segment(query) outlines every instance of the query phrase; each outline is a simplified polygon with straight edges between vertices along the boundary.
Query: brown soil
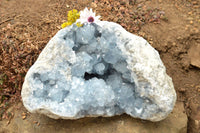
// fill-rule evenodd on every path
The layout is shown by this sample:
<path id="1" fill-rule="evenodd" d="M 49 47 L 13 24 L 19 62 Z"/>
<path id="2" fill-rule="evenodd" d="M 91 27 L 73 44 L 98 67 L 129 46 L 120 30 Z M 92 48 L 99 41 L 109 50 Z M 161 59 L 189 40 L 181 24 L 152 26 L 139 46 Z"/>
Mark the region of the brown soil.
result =
<path id="1" fill-rule="evenodd" d="M 23 106 L 21 102 L 14 107 L 9 108 L 9 111 L 15 109 L 15 114 L 10 121 L 0 121 L 0 133 L 187 133 L 187 116 L 184 112 L 183 102 L 177 102 L 173 111 L 167 118 L 161 121 L 157 122 L 143 121 L 145 120 L 135 119 L 127 115 L 123 115 L 111 117 L 99 117 L 95 118 L 93 117 L 83 118 L 76 120 L 64 120 L 60 119 L 56 120 L 40 114 L 30 114 Z"/>
<path id="2" fill-rule="evenodd" d="M 177 93 L 178 99 L 176 100 L 184 102 L 185 110 L 189 118 L 188 127 L 188 132 L 198 132 L 200 125 L 195 124 L 194 120 L 198 120 L 200 124 L 200 67 L 198 63 L 200 59 L 198 48 L 200 43 L 200 2 L 197 0 L 177 0 L 173 1 L 159 0 L 97 0 L 93 2 L 92 0 L 23 0 L 19 1 L 15 0 L 0 0 L 0 82 L 0 105 L 2 117 L 4 119 L 9 119 L 13 112 L 4 111 L 8 105 L 13 106 L 20 100 L 20 92 L 24 77 L 27 71 L 37 58 L 39 54 L 46 44 L 55 34 L 60 28 L 60 26 L 67 18 L 67 11 L 73 9 L 83 10 L 86 7 L 91 7 L 96 10 L 97 14 L 101 15 L 103 20 L 113 21 L 119 23 L 130 32 L 142 36 L 149 41 L 154 48 L 159 51 L 161 58 L 165 65 L 168 73 L 172 78 Z M 195 52 L 198 54 L 189 54 Z"/>

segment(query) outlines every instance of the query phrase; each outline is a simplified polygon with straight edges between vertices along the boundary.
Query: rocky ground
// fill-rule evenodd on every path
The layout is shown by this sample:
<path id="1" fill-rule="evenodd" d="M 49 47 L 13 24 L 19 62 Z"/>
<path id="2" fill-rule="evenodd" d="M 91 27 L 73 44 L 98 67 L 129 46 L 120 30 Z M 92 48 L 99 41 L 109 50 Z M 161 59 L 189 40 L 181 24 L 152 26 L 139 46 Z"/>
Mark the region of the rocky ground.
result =
<path id="1" fill-rule="evenodd" d="M 199 133 L 200 129 L 200 53 L 200 2 L 197 0 L 176 0 L 172 1 L 156 0 L 76 0 L 72 1 L 66 0 L 23 0 L 19 1 L 15 0 L 1 0 L 0 3 L 0 114 L 1 118 L 0 125 L 0 132 L 52 132 L 56 131 L 63 132 L 67 131 L 75 133 L 88 132 L 118 132 L 122 133 L 127 132 L 142 132 L 146 133 L 153 132 L 178 132 Z M 67 20 L 67 11 L 73 9 L 83 10 L 86 7 L 92 7 L 103 20 L 113 21 L 120 24 L 129 31 L 135 34 L 142 36 L 149 41 L 152 46 L 159 51 L 162 60 L 167 68 L 167 72 L 172 78 L 178 97 L 176 106 L 172 114 L 165 120 L 157 123 L 153 123 L 134 119 L 126 115 L 118 116 L 110 118 L 88 118 L 75 121 L 53 120 L 46 117 L 28 113 L 21 104 L 20 92 L 24 77 L 27 71 L 37 58 L 39 54 L 46 44 L 55 34 L 60 28 L 61 24 Z"/>

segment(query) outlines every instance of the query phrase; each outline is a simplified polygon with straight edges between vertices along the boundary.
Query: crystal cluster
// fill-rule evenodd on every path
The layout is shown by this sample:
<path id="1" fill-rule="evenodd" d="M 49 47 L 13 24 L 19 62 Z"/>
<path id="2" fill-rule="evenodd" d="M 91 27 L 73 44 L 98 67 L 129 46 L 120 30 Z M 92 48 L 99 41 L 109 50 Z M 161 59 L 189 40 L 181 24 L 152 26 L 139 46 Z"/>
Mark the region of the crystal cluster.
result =
<path id="1" fill-rule="evenodd" d="M 36 112 L 44 114 L 52 118 L 75 119 L 87 116 L 112 116 L 126 113 L 134 117 L 154 121 L 158 121 L 164 119 L 172 110 L 176 100 L 176 96 L 171 79 L 165 72 L 165 68 L 156 50 L 155 50 L 142 38 L 134 35 L 126 31 L 119 25 L 111 22 L 102 21 L 100 24 L 87 24 L 82 27 L 78 27 L 74 25 L 61 30 L 53 37 L 42 52 L 37 60 L 27 73 L 23 86 L 22 95 L 23 102 L 26 108 L 31 112 Z"/>

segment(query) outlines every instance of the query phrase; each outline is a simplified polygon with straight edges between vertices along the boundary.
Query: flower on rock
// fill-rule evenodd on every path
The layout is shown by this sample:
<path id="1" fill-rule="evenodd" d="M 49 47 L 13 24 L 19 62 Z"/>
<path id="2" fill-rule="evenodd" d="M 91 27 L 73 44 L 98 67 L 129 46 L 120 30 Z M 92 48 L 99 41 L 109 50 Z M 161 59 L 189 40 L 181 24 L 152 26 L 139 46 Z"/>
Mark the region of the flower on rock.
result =
<path id="1" fill-rule="evenodd" d="M 63 28 L 64 28 L 71 25 L 76 22 L 76 21 L 80 16 L 80 12 L 79 12 L 75 9 L 68 11 L 68 13 L 67 17 L 68 15 L 67 22 L 64 23 L 60 26 Z M 79 23 L 75 24 L 79 27 L 83 26 Z"/>
<path id="2" fill-rule="evenodd" d="M 91 10 L 93 9 L 88 10 L 88 8 L 83 9 L 85 10 L 79 12 L 75 9 L 68 11 L 67 17 L 68 15 L 67 22 L 64 23 L 60 26 L 63 28 L 64 28 L 73 24 L 74 23 L 76 23 L 77 27 L 80 27 L 84 25 L 82 24 L 90 23 L 88 24 L 92 23 L 96 23 L 100 21 L 100 19 L 99 21 L 100 16 L 95 16 L 95 13 Z"/>
<path id="3" fill-rule="evenodd" d="M 88 10 L 88 8 L 86 8 L 82 11 L 80 11 L 80 17 L 81 18 L 77 19 L 76 23 L 82 23 L 80 24 L 90 23 L 88 24 L 93 23 L 97 23 L 101 20 L 99 20 L 100 16 L 95 16 L 95 13 L 91 10 L 93 9 Z"/>

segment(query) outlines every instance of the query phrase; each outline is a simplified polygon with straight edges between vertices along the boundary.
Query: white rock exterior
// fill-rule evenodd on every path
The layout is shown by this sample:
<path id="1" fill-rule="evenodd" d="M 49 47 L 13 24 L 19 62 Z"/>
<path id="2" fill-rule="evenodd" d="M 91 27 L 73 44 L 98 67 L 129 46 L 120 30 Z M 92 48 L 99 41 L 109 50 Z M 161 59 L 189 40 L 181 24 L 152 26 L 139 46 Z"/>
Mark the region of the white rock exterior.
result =
<path id="1" fill-rule="evenodd" d="M 55 119 L 76 119 L 84 117 L 110 116 L 119 115 L 125 113 L 133 117 L 153 121 L 159 121 L 167 117 L 168 114 L 172 111 L 176 101 L 176 95 L 171 78 L 166 73 L 166 69 L 161 60 L 157 51 L 145 40 L 141 37 L 132 34 L 128 32 L 119 25 L 112 22 L 102 21 L 97 24 L 89 24 L 79 28 L 74 25 L 60 30 L 49 42 L 39 56 L 37 60 L 27 73 L 21 93 L 24 106 L 31 112 L 44 114 Z"/>

